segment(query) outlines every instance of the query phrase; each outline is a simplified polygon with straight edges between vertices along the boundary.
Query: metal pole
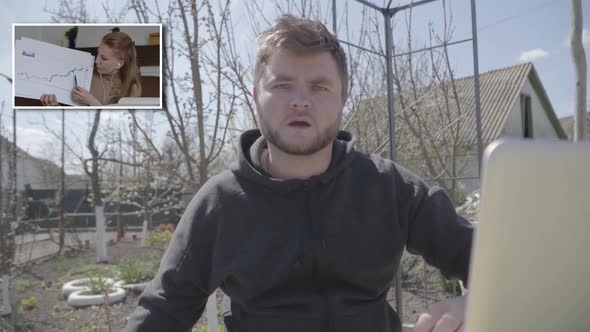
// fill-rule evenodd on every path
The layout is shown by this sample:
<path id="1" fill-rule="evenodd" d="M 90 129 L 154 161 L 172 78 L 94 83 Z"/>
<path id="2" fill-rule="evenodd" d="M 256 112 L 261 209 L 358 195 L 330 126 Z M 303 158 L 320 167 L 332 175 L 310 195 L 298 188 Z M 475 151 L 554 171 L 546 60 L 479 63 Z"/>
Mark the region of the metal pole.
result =
<path id="1" fill-rule="evenodd" d="M 480 90 L 479 72 L 478 49 L 477 27 L 476 16 L 476 7 L 475 0 L 471 0 L 472 33 L 473 43 L 473 54 L 474 74 L 476 114 L 476 131 L 477 135 L 478 155 L 478 176 L 481 176 L 481 170 L 483 154 L 482 129 L 481 118 Z"/>
<path id="2" fill-rule="evenodd" d="M 389 145 L 390 159 L 395 162 L 396 158 L 395 133 L 394 99 L 393 82 L 393 59 L 392 55 L 393 51 L 393 37 L 391 21 L 396 11 L 385 10 L 387 11 L 383 11 L 385 23 L 385 28 L 386 38 L 385 42 L 386 48 L 386 61 L 387 83 L 387 105 L 389 121 Z M 396 307 L 397 312 L 400 318 L 403 322 L 402 295 L 402 280 L 401 261 L 400 266 L 397 270 L 395 281 Z"/>
<path id="3" fill-rule="evenodd" d="M 125 236 L 124 228 L 123 223 L 121 211 L 122 199 L 121 195 L 122 187 L 123 168 L 123 164 L 119 162 L 119 170 L 118 193 L 118 206 L 117 210 L 118 214 L 117 219 L 117 241 L 118 241 Z M 122 146 L 121 131 L 119 131 L 118 140 L 119 138 L 119 156 L 121 162 L 122 160 Z"/>
<path id="4" fill-rule="evenodd" d="M 365 0 L 356 0 L 356 1 L 381 12 L 384 16 L 385 21 L 386 43 L 386 56 L 387 78 L 387 97 L 388 105 L 389 127 L 389 135 L 390 159 L 394 162 L 396 158 L 395 137 L 395 127 L 394 104 L 393 85 L 392 78 L 393 72 L 392 68 L 393 54 L 393 34 L 391 25 L 391 21 L 394 15 L 399 11 L 432 2 L 437 0 L 424 0 L 398 7 L 390 8 L 391 1 L 389 1 L 386 8 L 381 8 Z M 396 308 L 399 318 L 403 323 L 402 300 L 402 284 L 401 280 L 402 276 L 401 265 L 400 261 L 400 266 L 397 271 L 395 284 L 396 304 Z M 476 93 L 478 116 L 479 118 L 479 82 L 477 79 L 477 89 Z M 472 6 L 474 9 L 474 4 L 472 0 Z M 475 45 L 477 45 L 477 41 L 475 38 Z M 478 131 L 481 133 L 480 125 Z M 476 52 L 477 47 L 473 48 Z"/>
<path id="5" fill-rule="evenodd" d="M 395 126 L 393 84 L 392 52 L 393 48 L 393 42 L 391 22 L 393 15 L 391 12 L 384 12 L 386 40 L 385 39 L 386 51 L 386 62 L 387 84 L 387 105 L 389 120 L 389 137 L 390 159 L 395 161 L 396 157 L 395 136 Z"/>
<path id="6" fill-rule="evenodd" d="M 64 236 L 65 230 L 64 203 L 65 205 L 65 109 L 62 109 L 62 131 L 61 162 L 61 166 L 60 205 L 60 212 L 59 235 L 59 249 L 60 253 L 62 252 L 65 242 Z"/>
<path id="7" fill-rule="evenodd" d="M 332 0 L 332 17 L 333 29 L 334 35 L 338 36 L 337 35 L 337 22 L 336 5 L 336 0 Z"/>

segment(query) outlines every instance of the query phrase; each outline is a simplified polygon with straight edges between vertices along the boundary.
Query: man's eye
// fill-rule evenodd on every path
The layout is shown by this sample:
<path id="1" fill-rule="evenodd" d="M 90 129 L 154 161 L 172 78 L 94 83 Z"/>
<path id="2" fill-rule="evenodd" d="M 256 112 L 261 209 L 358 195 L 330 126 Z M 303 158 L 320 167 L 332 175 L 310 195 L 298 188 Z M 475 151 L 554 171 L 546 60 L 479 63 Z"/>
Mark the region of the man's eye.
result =
<path id="1" fill-rule="evenodd" d="M 325 92 L 329 91 L 329 89 L 327 87 L 319 85 L 314 85 L 313 88 L 314 91 Z"/>
<path id="2" fill-rule="evenodd" d="M 278 84 L 274 86 L 275 88 L 282 89 L 286 89 L 290 87 L 290 85 L 288 84 Z"/>

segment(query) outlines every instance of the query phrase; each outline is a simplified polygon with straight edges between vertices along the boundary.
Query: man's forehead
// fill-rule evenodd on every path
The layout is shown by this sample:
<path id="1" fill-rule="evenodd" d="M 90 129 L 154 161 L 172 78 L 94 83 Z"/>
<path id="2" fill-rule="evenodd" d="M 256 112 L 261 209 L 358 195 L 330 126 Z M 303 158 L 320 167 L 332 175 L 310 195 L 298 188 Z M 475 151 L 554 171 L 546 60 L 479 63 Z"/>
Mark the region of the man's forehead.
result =
<path id="1" fill-rule="evenodd" d="M 292 81 L 301 78 L 305 79 L 306 81 L 322 83 L 327 83 L 334 84 L 337 77 L 332 77 L 325 75 L 321 73 L 313 72 L 306 75 L 294 75 L 290 73 L 284 72 L 272 72 L 268 71 L 266 74 L 268 81 Z"/>
<path id="2" fill-rule="evenodd" d="M 270 56 L 263 69 L 264 76 L 268 79 L 284 80 L 288 79 L 292 79 L 296 77 L 304 77 L 310 80 L 333 80 L 338 78 L 338 69 L 335 61 L 329 52 L 304 53 L 302 54 L 287 50 L 279 50 Z"/>
<path id="3" fill-rule="evenodd" d="M 323 61 L 331 60 L 335 62 L 330 52 L 326 51 L 301 51 L 291 50 L 283 47 L 279 47 L 279 48 L 272 52 L 268 57 L 267 63 L 275 61 L 292 61 L 297 62 L 325 60 Z"/>

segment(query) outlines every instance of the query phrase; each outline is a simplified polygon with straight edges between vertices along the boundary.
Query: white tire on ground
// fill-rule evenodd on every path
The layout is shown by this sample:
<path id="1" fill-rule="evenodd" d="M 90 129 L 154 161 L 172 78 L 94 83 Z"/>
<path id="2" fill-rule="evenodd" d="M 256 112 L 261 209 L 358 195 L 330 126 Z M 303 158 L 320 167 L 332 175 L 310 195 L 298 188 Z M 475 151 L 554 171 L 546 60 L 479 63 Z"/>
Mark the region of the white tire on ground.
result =
<path id="1" fill-rule="evenodd" d="M 72 293 L 76 291 L 84 290 L 88 290 L 89 289 L 88 285 L 90 278 L 82 278 L 84 279 L 79 279 L 73 280 L 64 284 L 62 288 L 62 293 L 65 299 L 68 299 L 68 296 Z M 109 285 L 114 285 L 115 281 L 113 279 L 109 278 L 105 278 L 105 283 Z"/>
<path id="2" fill-rule="evenodd" d="M 67 301 L 70 306 L 77 307 L 83 307 L 95 305 L 103 305 L 106 301 L 106 296 L 102 294 L 98 295 L 94 295 L 86 294 L 89 290 L 80 290 L 74 292 L 70 294 Z M 126 291 L 121 288 L 116 287 L 109 290 L 111 291 L 108 295 L 109 304 L 114 304 L 120 302 L 124 299 L 126 295 Z"/>
<path id="3" fill-rule="evenodd" d="M 149 282 L 142 282 L 133 284 L 129 284 L 125 283 L 126 282 L 122 280 L 115 282 L 114 287 L 124 288 L 123 289 L 130 291 L 138 292 L 142 292 L 146 286 Z"/>

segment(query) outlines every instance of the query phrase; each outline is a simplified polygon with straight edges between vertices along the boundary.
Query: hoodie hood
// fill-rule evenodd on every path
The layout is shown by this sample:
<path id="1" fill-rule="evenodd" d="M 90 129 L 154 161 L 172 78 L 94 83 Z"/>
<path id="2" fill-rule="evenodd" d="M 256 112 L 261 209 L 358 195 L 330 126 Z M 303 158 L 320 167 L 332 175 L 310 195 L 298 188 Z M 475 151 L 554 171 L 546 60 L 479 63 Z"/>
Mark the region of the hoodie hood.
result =
<path id="1" fill-rule="evenodd" d="M 262 135 L 259 129 L 254 129 L 246 131 L 240 135 L 239 142 L 239 153 L 238 164 L 231 170 L 236 174 L 275 190 L 288 191 L 295 190 L 303 187 L 306 182 L 313 183 L 327 183 L 340 173 L 351 162 L 353 155 L 353 148 L 354 140 L 352 135 L 346 131 L 339 131 L 333 145 L 332 155 L 332 159 L 328 168 L 324 173 L 313 176 L 307 179 L 280 179 L 272 178 L 263 168 L 259 156 L 260 149 L 266 147 L 266 140 Z"/>

